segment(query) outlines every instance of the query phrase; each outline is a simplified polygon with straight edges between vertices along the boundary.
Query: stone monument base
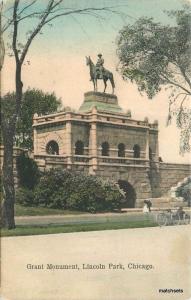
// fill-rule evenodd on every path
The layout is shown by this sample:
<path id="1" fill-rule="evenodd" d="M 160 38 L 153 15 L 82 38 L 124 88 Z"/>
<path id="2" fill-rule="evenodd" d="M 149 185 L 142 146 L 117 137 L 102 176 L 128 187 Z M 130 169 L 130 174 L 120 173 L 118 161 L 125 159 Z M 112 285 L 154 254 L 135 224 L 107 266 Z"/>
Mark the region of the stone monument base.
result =
<path id="1" fill-rule="evenodd" d="M 88 112 L 92 111 L 93 107 L 97 107 L 97 111 L 116 113 L 123 113 L 123 111 L 121 107 L 119 106 L 117 96 L 112 94 L 98 92 L 90 91 L 91 92 L 86 92 L 84 95 L 84 101 L 80 107 L 79 112 Z"/>

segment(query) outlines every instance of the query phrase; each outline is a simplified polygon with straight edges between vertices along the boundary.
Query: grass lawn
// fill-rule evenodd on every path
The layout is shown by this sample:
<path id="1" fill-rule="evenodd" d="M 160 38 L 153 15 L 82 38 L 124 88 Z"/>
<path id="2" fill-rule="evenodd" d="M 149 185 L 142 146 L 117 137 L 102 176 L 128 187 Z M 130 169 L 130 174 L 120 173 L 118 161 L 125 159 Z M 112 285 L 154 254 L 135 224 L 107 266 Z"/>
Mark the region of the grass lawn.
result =
<path id="1" fill-rule="evenodd" d="M 62 225 L 58 225 L 30 226 L 19 225 L 13 230 L 9 230 L 3 229 L 1 232 L 1 236 L 17 236 L 32 235 L 53 234 L 60 233 L 81 232 L 91 231 L 108 230 L 112 230 L 123 229 L 132 228 L 153 227 L 158 226 L 155 221 L 149 220 L 139 220 L 141 221 L 137 221 L 115 222 L 110 222 L 91 224 L 80 224 Z"/>
<path id="2" fill-rule="evenodd" d="M 59 209 L 55 209 L 43 207 L 30 207 L 24 206 L 17 204 L 15 204 L 15 216 L 36 216 L 53 215 L 60 215 L 77 214 L 85 214 L 85 212 L 75 211 L 63 210 Z"/>

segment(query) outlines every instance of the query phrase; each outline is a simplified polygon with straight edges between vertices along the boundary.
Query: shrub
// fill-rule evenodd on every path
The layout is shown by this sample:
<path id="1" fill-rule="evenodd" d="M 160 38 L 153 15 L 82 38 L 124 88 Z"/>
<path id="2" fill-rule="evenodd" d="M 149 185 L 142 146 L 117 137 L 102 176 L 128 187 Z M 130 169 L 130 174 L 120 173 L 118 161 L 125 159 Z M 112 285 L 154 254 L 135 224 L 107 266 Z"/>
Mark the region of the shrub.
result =
<path id="1" fill-rule="evenodd" d="M 191 182 L 188 182 L 187 184 L 183 186 L 179 192 L 179 196 L 183 197 L 185 201 L 188 201 L 188 206 L 191 206 Z"/>
<path id="2" fill-rule="evenodd" d="M 68 209 L 75 209 L 84 211 L 88 211 L 92 212 L 102 210 L 104 209 L 104 199 L 105 195 L 104 190 L 98 178 L 93 176 L 89 176 L 81 174 L 79 175 L 75 174 L 73 180 L 75 181 L 72 183 L 73 189 L 71 189 L 71 193 L 68 198 L 66 203 Z"/>
<path id="3" fill-rule="evenodd" d="M 124 190 L 123 192 L 115 182 L 108 181 L 104 181 L 102 182 L 105 192 L 105 197 L 106 207 L 108 207 L 108 209 L 112 209 L 112 210 L 116 209 L 120 209 L 122 204 L 125 202 L 125 195 Z M 119 200 L 120 197 L 120 202 Z M 119 194 L 120 192 L 120 196 Z"/>
<path id="4" fill-rule="evenodd" d="M 40 179 L 39 183 L 34 191 L 34 202 L 39 205 L 46 207 L 66 209 L 86 211 L 92 212 L 101 211 L 106 211 L 115 209 L 119 209 L 124 196 L 118 186 L 113 182 L 105 181 L 98 177 L 89 175 L 81 174 L 66 170 L 56 169 L 52 169 L 46 172 Z"/>
<path id="5" fill-rule="evenodd" d="M 23 152 L 20 156 L 17 157 L 17 167 L 19 182 L 20 186 L 25 187 L 23 188 L 33 189 L 36 184 L 38 183 L 40 174 L 36 162 L 32 159 L 28 157 L 28 155 Z"/>
<path id="6" fill-rule="evenodd" d="M 72 178 L 71 172 L 67 171 L 68 170 L 63 171 L 58 169 L 52 169 L 50 170 L 45 172 L 43 176 L 40 178 L 39 183 L 36 187 L 34 191 L 35 202 L 40 206 L 44 207 L 61 208 L 65 208 L 66 206 L 65 204 L 69 194 L 70 194 L 70 182 Z"/>
<path id="7" fill-rule="evenodd" d="M 26 188 L 19 188 L 16 192 L 16 203 L 20 204 L 24 206 L 34 206 L 37 204 L 34 201 L 34 196 L 33 191 Z"/>

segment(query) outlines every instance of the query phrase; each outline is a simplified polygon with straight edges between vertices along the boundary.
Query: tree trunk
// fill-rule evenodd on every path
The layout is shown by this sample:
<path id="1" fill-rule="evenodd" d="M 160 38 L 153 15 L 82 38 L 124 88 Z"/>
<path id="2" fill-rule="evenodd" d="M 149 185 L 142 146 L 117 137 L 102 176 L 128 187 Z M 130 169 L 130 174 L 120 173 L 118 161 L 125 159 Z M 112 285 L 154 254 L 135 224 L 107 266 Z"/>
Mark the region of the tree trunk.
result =
<path id="1" fill-rule="evenodd" d="M 13 148 L 14 130 L 15 126 L 11 126 L 7 124 L 6 125 L 8 126 L 2 126 L 4 147 L 3 168 L 2 167 L 3 174 L 2 178 L 3 186 L 3 194 L 4 200 L 2 210 L 2 226 L 9 229 L 14 229 L 15 227 L 14 212 L 15 194 L 14 183 L 13 162 Z"/>
<path id="2" fill-rule="evenodd" d="M 14 212 L 15 194 L 14 184 L 13 161 L 13 151 L 14 139 L 16 128 L 17 117 L 19 116 L 21 106 L 22 96 L 22 90 L 23 84 L 21 80 L 21 64 L 18 57 L 18 53 L 16 49 L 14 49 L 16 62 L 16 70 L 15 85 L 16 89 L 15 96 L 15 103 L 16 107 L 15 112 L 12 117 L 10 117 L 7 121 L 6 116 L 2 115 L 2 125 L 3 141 L 4 147 L 3 170 L 3 189 L 4 199 L 2 211 L 2 226 L 11 229 L 15 228 Z M 16 37 L 14 37 L 14 42 L 16 41 Z"/>

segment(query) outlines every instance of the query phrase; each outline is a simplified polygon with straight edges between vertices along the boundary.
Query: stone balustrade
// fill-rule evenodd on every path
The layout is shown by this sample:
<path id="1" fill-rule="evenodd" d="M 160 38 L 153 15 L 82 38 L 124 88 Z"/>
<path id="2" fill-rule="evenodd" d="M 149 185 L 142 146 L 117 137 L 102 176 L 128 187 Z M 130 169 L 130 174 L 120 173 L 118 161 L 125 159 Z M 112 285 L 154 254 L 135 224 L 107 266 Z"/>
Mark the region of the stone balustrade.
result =
<path id="1" fill-rule="evenodd" d="M 92 164 L 92 159 L 96 159 L 98 165 L 117 165 L 136 166 L 134 167 L 141 166 L 149 166 L 149 161 L 145 159 L 135 158 L 112 157 L 98 156 L 94 157 L 86 155 L 72 155 L 72 157 L 70 157 L 71 161 L 71 164 L 75 165 L 76 164 L 80 164 L 84 165 L 84 164 L 88 166 Z M 59 155 L 35 155 L 35 159 L 39 167 L 45 166 L 49 168 L 48 166 L 51 165 L 66 165 L 68 161 L 68 157 L 66 154 L 65 156 Z"/>
<path id="2" fill-rule="evenodd" d="M 156 122 L 152 124 L 153 123 L 149 123 L 146 121 L 138 121 L 130 118 L 124 114 L 120 114 L 120 112 L 118 115 L 110 113 L 109 117 L 105 112 L 100 112 L 96 111 L 96 112 L 83 113 L 77 112 L 79 113 L 71 112 L 64 112 L 53 114 L 41 116 L 37 116 L 35 115 L 33 119 L 33 127 L 47 125 L 51 124 L 62 123 L 68 121 L 68 120 L 79 121 L 81 120 L 85 122 L 91 122 L 92 120 L 92 116 L 95 115 L 94 117 L 94 121 L 102 123 L 103 122 L 107 122 L 122 126 L 139 127 L 147 128 L 155 130 L 158 130 L 158 125 Z"/>
<path id="3" fill-rule="evenodd" d="M 88 165 L 90 158 L 89 156 L 81 155 L 74 155 L 73 158 L 73 162 L 76 163 L 82 163 L 80 162 L 84 163 L 87 163 Z"/>
<path id="4" fill-rule="evenodd" d="M 149 164 L 148 160 L 137 158 L 130 158 L 114 157 L 107 157 L 99 156 L 98 159 L 98 164 L 108 164 L 115 165 L 113 164 L 129 165 L 133 165 L 135 166 L 140 165 L 145 166 Z"/>

